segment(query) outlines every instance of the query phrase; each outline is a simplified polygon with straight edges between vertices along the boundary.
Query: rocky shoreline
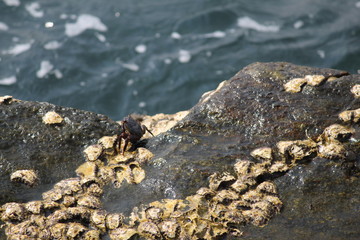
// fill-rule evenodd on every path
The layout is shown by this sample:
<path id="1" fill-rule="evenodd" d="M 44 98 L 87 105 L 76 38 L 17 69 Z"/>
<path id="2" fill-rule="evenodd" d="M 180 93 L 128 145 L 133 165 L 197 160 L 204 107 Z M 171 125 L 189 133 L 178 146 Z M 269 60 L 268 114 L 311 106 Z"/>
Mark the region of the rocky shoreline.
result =
<path id="1" fill-rule="evenodd" d="M 222 82 L 216 90 L 204 94 L 198 103 L 192 109 L 172 115 L 137 116 L 156 136 L 145 135 L 135 150 L 121 155 L 114 148 L 115 137 L 120 128 L 118 124 L 105 116 L 78 110 L 56 106 L 46 103 L 27 102 L 5 97 L 0 100 L 2 135 L 0 144 L 1 156 L 1 216 L 8 239 L 26 239 L 30 237 L 42 239 L 101 239 L 106 236 L 115 239 L 143 238 L 148 239 L 310 239 L 356 239 L 360 233 L 357 227 L 360 217 L 356 212 L 360 205 L 360 170 L 358 122 L 360 118 L 360 76 L 333 69 L 323 69 L 299 66 L 288 63 L 255 63 L 246 67 L 229 80 Z M 22 169 L 33 169 L 39 178 L 31 185 L 24 172 L 18 173 L 11 179 L 10 174 Z"/>

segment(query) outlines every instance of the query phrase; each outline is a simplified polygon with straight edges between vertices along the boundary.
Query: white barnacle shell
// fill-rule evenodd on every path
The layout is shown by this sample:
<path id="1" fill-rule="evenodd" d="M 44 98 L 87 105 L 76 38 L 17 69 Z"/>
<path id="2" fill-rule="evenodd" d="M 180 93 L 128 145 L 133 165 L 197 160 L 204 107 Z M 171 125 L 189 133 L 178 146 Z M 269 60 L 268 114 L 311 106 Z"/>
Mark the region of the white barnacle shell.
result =
<path id="1" fill-rule="evenodd" d="M 319 85 L 326 79 L 325 76 L 321 75 L 306 75 L 305 78 L 307 82 L 308 85 L 313 86 L 317 86 Z"/>
<path id="2" fill-rule="evenodd" d="M 351 89 L 351 91 L 355 97 L 355 98 L 359 98 L 360 96 L 360 84 L 358 84 L 354 85 Z"/>
<path id="3" fill-rule="evenodd" d="M 295 78 L 284 84 L 285 91 L 287 92 L 296 93 L 301 92 L 302 88 L 306 83 L 308 81 L 304 78 Z"/>
<path id="4" fill-rule="evenodd" d="M 339 141 L 343 140 L 347 140 L 354 134 L 355 130 L 352 128 L 347 127 L 339 124 L 333 124 L 325 129 L 323 133 L 325 138 L 325 140 L 331 141 L 335 140 Z"/>
<path id="5" fill-rule="evenodd" d="M 25 216 L 25 210 L 22 204 L 13 202 L 11 202 L 3 205 L 1 208 L 3 211 L 1 215 L 1 220 L 5 222 L 8 221 L 21 221 Z"/>
<path id="6" fill-rule="evenodd" d="M 97 227 L 99 229 L 105 231 L 106 227 L 106 217 L 108 213 L 104 210 L 96 210 L 92 212 L 90 219 L 91 223 Z"/>
<path id="7" fill-rule="evenodd" d="M 74 239 L 80 235 L 82 233 L 87 230 L 87 228 L 81 224 L 79 223 L 74 222 L 70 222 L 68 226 L 68 229 L 66 234 L 70 239 Z"/>
<path id="8" fill-rule="evenodd" d="M 122 214 L 119 214 L 115 213 L 113 214 L 109 214 L 107 215 L 105 220 L 106 222 L 106 227 L 109 229 L 115 229 L 122 225 L 124 217 Z"/>
<path id="9" fill-rule="evenodd" d="M 38 180 L 38 178 L 34 170 L 18 170 L 11 174 L 10 179 L 14 182 L 20 182 L 25 184 L 31 187 L 32 185 L 33 187 Z"/>
<path id="10" fill-rule="evenodd" d="M 79 206 L 81 206 L 91 208 L 97 209 L 101 208 L 101 204 L 102 206 L 100 199 L 94 196 L 90 195 L 85 195 L 79 199 L 78 200 L 77 202 Z"/>
<path id="11" fill-rule="evenodd" d="M 250 153 L 251 156 L 257 159 L 269 161 L 273 160 L 272 159 L 272 149 L 269 147 L 262 147 L 254 150 Z"/>
<path id="12" fill-rule="evenodd" d="M 1 96 L 0 99 L 0 104 L 4 104 L 11 103 L 11 102 L 13 99 L 13 97 L 8 95 L 4 96 Z"/>
<path id="13" fill-rule="evenodd" d="M 94 144 L 96 145 L 92 145 L 86 148 L 84 151 L 86 158 L 89 161 L 93 161 L 97 160 L 100 156 L 103 150 L 103 149 L 102 145 L 98 144 Z"/>
<path id="14" fill-rule="evenodd" d="M 42 119 L 45 124 L 58 124 L 62 123 L 64 119 L 57 113 L 53 111 L 49 111 L 51 112 L 48 112 L 44 115 Z"/>

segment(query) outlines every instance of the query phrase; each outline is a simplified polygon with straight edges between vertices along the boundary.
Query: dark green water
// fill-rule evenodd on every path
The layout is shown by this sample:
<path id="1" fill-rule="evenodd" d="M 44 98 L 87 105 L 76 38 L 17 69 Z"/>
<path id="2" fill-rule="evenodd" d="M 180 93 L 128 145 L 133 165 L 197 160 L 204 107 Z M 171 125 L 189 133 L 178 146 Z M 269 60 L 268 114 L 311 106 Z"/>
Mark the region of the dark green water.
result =
<path id="1" fill-rule="evenodd" d="M 55 104 L 83 109 L 105 114 L 115 119 L 119 119 L 131 112 L 154 114 L 159 112 L 170 113 L 191 108 L 204 92 L 213 89 L 223 80 L 228 79 L 244 66 L 257 61 L 286 61 L 303 65 L 343 69 L 355 74 L 360 68 L 360 0 L 335 1 L 323 0 L 314 1 L 280 0 L 276 1 L 216 0 L 109 0 L 105 1 L 85 0 L 72 1 L 68 0 L 56 1 L 50 0 L 27 1 L 23 0 L 0 0 L 0 95 L 12 95 L 17 98 L 26 100 L 47 101 Z"/>

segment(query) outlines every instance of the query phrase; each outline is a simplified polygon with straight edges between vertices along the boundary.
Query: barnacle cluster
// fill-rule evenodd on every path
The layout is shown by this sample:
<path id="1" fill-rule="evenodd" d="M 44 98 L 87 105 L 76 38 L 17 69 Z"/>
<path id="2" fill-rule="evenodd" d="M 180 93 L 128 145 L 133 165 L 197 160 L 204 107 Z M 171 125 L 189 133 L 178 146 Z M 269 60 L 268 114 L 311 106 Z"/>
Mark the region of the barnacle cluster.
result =
<path id="1" fill-rule="evenodd" d="M 296 78 L 292 79 L 288 82 L 284 84 L 285 91 L 294 93 L 301 92 L 303 87 L 307 84 L 308 85 L 313 86 L 317 86 L 321 84 L 328 79 L 329 81 L 329 79 L 322 75 L 306 75 L 305 77 L 301 78 Z"/>
<path id="2" fill-rule="evenodd" d="M 88 147 L 83 151 L 87 161 L 80 166 L 76 171 L 79 177 L 73 178 L 65 179 L 55 184 L 52 189 L 42 194 L 42 200 L 23 203 L 9 202 L 0 207 L 1 220 L 6 223 L 6 234 L 9 239 L 87 239 L 100 239 L 101 235 L 107 231 L 114 229 L 122 225 L 124 218 L 122 214 L 112 214 L 103 210 L 101 198 L 104 186 L 109 183 L 113 183 L 116 187 L 120 187 L 124 179 L 130 183 L 140 183 L 145 176 L 145 172 L 140 166 L 140 162 L 145 162 L 152 158 L 152 153 L 146 149 L 139 148 L 133 153 L 125 153 L 125 155 L 115 155 L 114 144 L 116 136 L 107 136 L 100 139 L 97 144 Z M 29 170 L 14 172 L 10 178 L 14 181 L 21 181 L 31 186 L 35 180 L 26 176 L 33 176 Z"/>
<path id="3" fill-rule="evenodd" d="M 280 211 L 282 203 L 277 194 L 276 186 L 271 181 L 264 181 L 259 184 L 256 178 L 265 171 L 258 170 L 264 167 L 260 164 L 256 164 L 246 160 L 240 160 L 234 165 L 235 176 L 227 172 L 219 173 L 214 173 L 210 178 L 208 186 L 200 188 L 194 195 L 189 196 L 184 199 L 165 199 L 153 202 L 139 207 L 135 207 L 128 220 L 128 223 L 121 227 L 110 232 L 111 239 L 118 239 L 120 233 L 126 233 L 126 238 L 119 239 L 128 239 L 133 235 L 137 234 L 149 239 L 212 239 L 225 234 L 229 234 L 241 236 L 242 232 L 237 227 L 244 224 L 251 223 L 257 226 L 264 226 L 271 217 Z"/>

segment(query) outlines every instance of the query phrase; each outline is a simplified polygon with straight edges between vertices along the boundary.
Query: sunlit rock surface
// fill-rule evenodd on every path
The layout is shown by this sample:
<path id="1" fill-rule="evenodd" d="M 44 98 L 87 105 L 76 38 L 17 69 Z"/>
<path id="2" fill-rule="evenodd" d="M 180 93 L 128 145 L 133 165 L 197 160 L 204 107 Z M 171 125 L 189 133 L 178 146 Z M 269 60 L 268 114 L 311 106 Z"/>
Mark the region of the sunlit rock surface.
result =
<path id="1" fill-rule="evenodd" d="M 3 151 L 1 160 L 7 168 L 2 175 L 2 184 L 13 188 L 9 199 L 4 199 L 3 203 L 12 201 L 1 208 L 2 220 L 6 222 L 8 235 L 14 234 L 23 235 L 22 228 L 32 232 L 34 224 L 44 230 L 36 230 L 33 234 L 47 239 L 51 236 L 82 238 L 93 236 L 116 239 L 138 236 L 152 239 L 159 238 L 171 239 L 183 237 L 212 239 L 221 236 L 225 239 L 241 238 L 248 239 L 357 239 L 360 233 L 357 226 L 360 221 L 358 210 L 360 206 L 359 154 L 358 131 L 356 110 L 360 108 L 360 103 L 354 90 L 360 84 L 360 76 L 332 69 L 321 69 L 298 66 L 287 63 L 255 63 L 243 69 L 231 79 L 221 83 L 216 90 L 204 94 L 199 103 L 187 112 L 172 116 L 141 117 L 145 123 L 157 136 L 149 139 L 147 135 L 137 144 L 138 150 L 119 155 L 111 146 L 119 126 L 105 117 L 90 119 L 82 111 L 41 104 L 49 107 L 41 111 L 27 102 L 13 101 L 7 97 L 0 105 L 2 113 L 13 106 L 22 106 L 24 113 L 3 116 L 1 123 L 16 134 L 20 123 L 29 122 L 34 128 L 23 128 L 20 134 L 1 142 L 1 149 L 18 148 L 17 152 Z M 30 168 L 39 172 L 39 184 L 32 188 L 10 183 L 10 173 L 21 168 Z M 68 127 L 71 112 L 83 119 L 88 127 L 70 128 L 79 144 L 64 144 L 64 140 L 68 140 L 61 129 Z M 30 158 L 23 143 L 24 138 L 34 155 L 42 153 L 42 159 L 49 155 L 55 159 L 45 166 L 49 175 L 41 174 L 45 167 Z M 50 125 L 42 124 L 42 117 L 48 111 L 56 111 L 65 119 L 61 123 Z M 38 216 L 45 208 L 50 216 Z M 293 79 L 305 79 L 300 85 Z M 39 132 L 38 138 L 30 137 L 35 132 Z M 71 155 L 72 161 L 62 158 Z M 47 142 L 40 141 L 45 135 Z M 62 148 L 68 154 L 60 153 Z"/>

